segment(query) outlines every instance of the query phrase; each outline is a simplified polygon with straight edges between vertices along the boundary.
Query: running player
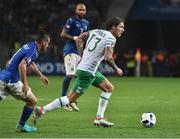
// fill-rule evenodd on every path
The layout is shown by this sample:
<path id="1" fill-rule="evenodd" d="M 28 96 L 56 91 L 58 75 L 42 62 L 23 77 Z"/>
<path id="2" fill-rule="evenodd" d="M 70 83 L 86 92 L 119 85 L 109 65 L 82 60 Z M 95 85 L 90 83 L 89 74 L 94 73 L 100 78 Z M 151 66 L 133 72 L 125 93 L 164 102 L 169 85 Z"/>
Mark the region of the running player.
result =
<path id="1" fill-rule="evenodd" d="M 114 61 L 112 56 L 114 47 L 116 42 L 116 38 L 114 37 L 120 37 L 121 35 L 124 31 L 124 25 L 123 20 L 117 17 L 112 17 L 114 18 L 109 19 L 106 24 L 106 29 L 108 30 L 103 30 L 97 29 L 86 32 L 79 36 L 76 41 L 78 48 L 82 51 L 83 44 L 86 40 L 86 46 L 83 52 L 83 55 L 81 60 L 77 67 L 77 69 L 76 73 L 77 77 L 73 85 L 72 89 L 68 95 L 69 96 L 64 96 L 56 99 L 52 102 L 42 107 L 36 109 L 35 113 L 37 118 L 41 116 L 45 113 L 47 112 L 66 105 L 72 102 L 73 102 L 84 93 L 85 93 L 91 84 L 98 88 L 102 89 L 102 93 L 99 99 L 99 103 L 96 118 L 93 123 L 97 126 L 105 126 L 109 127 L 114 125 L 115 124 L 104 119 L 104 113 L 106 109 L 106 108 L 114 87 L 113 86 L 109 80 L 105 77 L 98 71 L 97 70 L 99 65 L 103 59 L 108 62 L 115 71 L 116 71 L 117 75 L 122 76 L 123 72 L 120 68 L 118 68 Z"/>

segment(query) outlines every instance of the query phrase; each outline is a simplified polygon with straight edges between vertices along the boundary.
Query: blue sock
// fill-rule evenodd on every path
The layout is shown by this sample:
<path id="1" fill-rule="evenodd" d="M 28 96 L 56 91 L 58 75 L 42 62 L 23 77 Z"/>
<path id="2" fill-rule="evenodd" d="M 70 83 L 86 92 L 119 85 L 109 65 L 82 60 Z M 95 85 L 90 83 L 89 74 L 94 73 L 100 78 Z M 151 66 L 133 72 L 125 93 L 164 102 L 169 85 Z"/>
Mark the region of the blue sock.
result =
<path id="1" fill-rule="evenodd" d="M 69 86 L 70 82 L 72 78 L 71 78 L 67 76 L 65 76 L 64 79 L 62 87 L 62 96 L 66 96 Z"/>
<path id="2" fill-rule="evenodd" d="M 29 107 L 25 105 L 23 109 L 23 110 L 20 121 L 19 120 L 19 125 L 21 125 L 23 127 L 26 123 L 33 111 L 33 108 L 29 108 Z"/>

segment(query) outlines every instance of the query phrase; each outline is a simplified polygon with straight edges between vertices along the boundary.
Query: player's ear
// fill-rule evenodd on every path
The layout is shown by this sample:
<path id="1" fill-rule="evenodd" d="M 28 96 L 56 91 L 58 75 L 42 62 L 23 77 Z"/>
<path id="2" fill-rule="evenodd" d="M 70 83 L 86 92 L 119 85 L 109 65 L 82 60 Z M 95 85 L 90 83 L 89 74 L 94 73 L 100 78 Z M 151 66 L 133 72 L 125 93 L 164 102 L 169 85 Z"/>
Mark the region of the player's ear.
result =
<path id="1" fill-rule="evenodd" d="M 116 28 L 116 26 L 112 26 L 112 30 L 115 30 Z"/>

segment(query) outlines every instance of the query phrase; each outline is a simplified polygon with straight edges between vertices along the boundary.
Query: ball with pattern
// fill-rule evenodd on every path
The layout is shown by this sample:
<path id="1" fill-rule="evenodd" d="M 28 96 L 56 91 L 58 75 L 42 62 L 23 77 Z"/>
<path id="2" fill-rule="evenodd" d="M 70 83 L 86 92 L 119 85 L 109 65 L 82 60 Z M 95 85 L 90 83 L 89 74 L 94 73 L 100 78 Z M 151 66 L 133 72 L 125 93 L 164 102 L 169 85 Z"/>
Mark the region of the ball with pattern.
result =
<path id="1" fill-rule="evenodd" d="M 154 113 L 150 112 L 145 112 L 147 113 L 143 113 L 140 120 L 142 125 L 145 127 L 154 127 L 156 123 L 156 115 L 155 117 Z"/>

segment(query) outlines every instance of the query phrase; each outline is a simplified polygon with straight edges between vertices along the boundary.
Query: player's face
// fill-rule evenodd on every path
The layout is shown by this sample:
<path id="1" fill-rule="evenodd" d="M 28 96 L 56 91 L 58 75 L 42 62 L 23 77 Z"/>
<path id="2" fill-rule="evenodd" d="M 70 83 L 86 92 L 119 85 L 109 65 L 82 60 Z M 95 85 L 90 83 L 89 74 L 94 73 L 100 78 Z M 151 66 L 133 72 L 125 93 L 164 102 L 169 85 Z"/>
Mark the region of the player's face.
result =
<path id="1" fill-rule="evenodd" d="M 114 27 L 113 28 L 114 32 L 113 30 L 115 37 L 121 37 L 122 33 L 125 31 L 124 28 L 124 23 L 122 21 L 118 26 Z"/>
<path id="2" fill-rule="evenodd" d="M 50 38 L 49 37 L 47 41 L 43 40 L 41 44 L 41 52 L 44 53 L 45 53 L 48 47 L 50 42 Z"/>
<path id="3" fill-rule="evenodd" d="M 86 9 L 85 5 L 81 4 L 79 4 L 78 6 L 77 4 L 76 10 L 76 14 L 79 18 L 83 18 L 84 17 L 86 13 Z"/>

